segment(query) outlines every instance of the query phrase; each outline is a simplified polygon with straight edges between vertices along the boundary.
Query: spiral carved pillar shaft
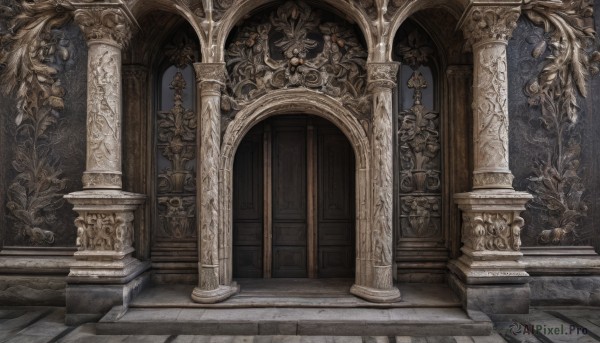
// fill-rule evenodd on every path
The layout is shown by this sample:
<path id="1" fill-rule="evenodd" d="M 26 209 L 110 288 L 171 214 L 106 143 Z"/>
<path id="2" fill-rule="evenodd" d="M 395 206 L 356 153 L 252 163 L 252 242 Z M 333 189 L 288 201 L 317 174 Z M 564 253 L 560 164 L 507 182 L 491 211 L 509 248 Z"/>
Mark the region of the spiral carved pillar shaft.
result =
<path id="1" fill-rule="evenodd" d="M 368 63 L 369 86 L 373 99 L 371 145 L 372 186 L 371 205 L 370 246 L 370 254 L 371 266 L 367 272 L 369 276 L 366 281 L 366 285 L 354 285 L 351 290 L 353 294 L 375 302 L 386 302 L 398 300 L 400 296 L 400 292 L 393 284 L 393 167 L 392 91 L 395 86 L 398 67 L 397 63 L 390 62 L 386 63 Z"/>
<path id="2" fill-rule="evenodd" d="M 222 301 L 235 293 L 238 288 L 220 284 L 219 273 L 219 251 L 218 247 L 219 221 L 219 167 L 220 145 L 220 107 L 221 89 L 224 84 L 226 72 L 224 63 L 194 63 L 201 103 L 200 114 L 199 139 L 198 178 L 200 182 L 197 197 L 199 205 L 198 213 L 200 213 L 198 232 L 199 260 L 198 264 L 199 276 L 199 282 L 192 294 L 192 299 L 197 302 L 204 303 L 212 303 Z"/>

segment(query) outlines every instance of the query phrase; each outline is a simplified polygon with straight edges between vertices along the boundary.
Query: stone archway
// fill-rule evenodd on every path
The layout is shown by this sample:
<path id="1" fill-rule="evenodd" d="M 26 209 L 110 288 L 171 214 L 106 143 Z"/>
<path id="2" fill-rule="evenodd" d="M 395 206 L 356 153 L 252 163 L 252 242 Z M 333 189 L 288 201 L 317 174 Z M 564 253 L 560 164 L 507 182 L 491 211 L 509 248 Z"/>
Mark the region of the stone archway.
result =
<path id="1" fill-rule="evenodd" d="M 221 221 L 221 225 L 219 229 L 219 258 L 220 284 L 230 285 L 232 281 L 232 182 L 232 173 L 235 154 L 238 146 L 245 135 L 254 125 L 271 116 L 300 112 L 314 115 L 326 119 L 338 127 L 346 136 L 353 148 L 355 154 L 356 168 L 355 182 L 356 192 L 356 220 L 355 224 L 357 241 L 356 250 L 356 284 L 366 284 L 369 273 L 368 256 L 369 256 L 370 238 L 368 221 L 370 217 L 370 186 L 369 179 L 370 163 L 369 159 L 370 151 L 369 141 L 365 130 L 354 115 L 335 100 L 327 96 L 311 91 L 302 89 L 274 91 L 268 95 L 268 102 L 258 100 L 238 113 L 236 117 L 230 124 L 224 134 L 221 149 L 219 175 L 219 191 L 221 198 L 219 209 Z"/>

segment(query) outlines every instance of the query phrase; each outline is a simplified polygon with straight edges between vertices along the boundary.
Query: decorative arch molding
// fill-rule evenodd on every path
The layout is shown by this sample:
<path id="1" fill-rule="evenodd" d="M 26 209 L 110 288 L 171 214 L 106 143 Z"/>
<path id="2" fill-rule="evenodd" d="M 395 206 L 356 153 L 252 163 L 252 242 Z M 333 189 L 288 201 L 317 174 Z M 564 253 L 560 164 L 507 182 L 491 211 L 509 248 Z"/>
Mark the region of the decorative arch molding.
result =
<path id="1" fill-rule="evenodd" d="M 370 170 L 370 143 L 366 132 L 354 115 L 338 101 L 328 96 L 306 89 L 288 89 L 273 91 L 261 97 L 248 106 L 241 110 L 227 128 L 222 139 L 219 173 L 219 184 L 220 202 L 219 206 L 221 225 L 219 229 L 219 258 L 220 284 L 231 285 L 232 277 L 231 259 L 232 255 L 232 174 L 234 160 L 237 148 L 245 135 L 256 124 L 272 116 L 300 112 L 318 116 L 328 120 L 338 127 L 350 141 L 356 157 L 356 226 L 357 247 L 356 256 L 356 284 L 365 284 L 367 261 L 369 253 L 369 229 L 371 184 L 369 176 Z M 264 101 L 267 96 L 269 101 Z"/>

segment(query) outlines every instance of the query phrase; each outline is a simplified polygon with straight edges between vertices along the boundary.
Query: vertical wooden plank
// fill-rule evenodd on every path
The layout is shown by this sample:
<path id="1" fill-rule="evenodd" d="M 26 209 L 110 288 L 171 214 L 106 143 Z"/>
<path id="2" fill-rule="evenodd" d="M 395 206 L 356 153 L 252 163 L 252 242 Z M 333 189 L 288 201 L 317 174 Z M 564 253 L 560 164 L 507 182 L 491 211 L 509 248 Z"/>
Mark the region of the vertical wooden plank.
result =
<path id="1" fill-rule="evenodd" d="M 307 132 L 307 216 L 307 236 L 308 240 L 307 244 L 308 266 L 308 274 L 309 278 L 316 278 L 318 274 L 317 237 L 317 220 L 316 215 L 317 211 L 316 206 L 317 205 L 316 198 L 317 189 L 316 180 L 317 171 L 316 150 L 315 141 L 316 143 L 316 131 L 315 131 L 312 119 L 308 121 Z"/>
<path id="2" fill-rule="evenodd" d="M 264 218 L 263 269 L 263 278 L 271 278 L 272 262 L 272 180 L 272 147 L 271 128 L 269 124 L 265 124 L 263 138 L 264 160 L 263 176 L 264 174 L 264 194 L 263 198 L 264 204 L 263 208 Z"/>

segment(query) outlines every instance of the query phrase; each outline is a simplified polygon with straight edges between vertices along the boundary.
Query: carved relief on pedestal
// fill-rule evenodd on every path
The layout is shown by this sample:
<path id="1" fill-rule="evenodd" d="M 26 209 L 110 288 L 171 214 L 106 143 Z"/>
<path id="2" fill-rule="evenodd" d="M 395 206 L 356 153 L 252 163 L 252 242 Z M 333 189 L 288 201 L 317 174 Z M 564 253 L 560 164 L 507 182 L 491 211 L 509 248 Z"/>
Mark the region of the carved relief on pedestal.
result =
<path id="1" fill-rule="evenodd" d="M 134 217 L 133 212 L 96 212 L 80 211 L 75 223 L 77 230 L 77 246 L 79 251 L 106 251 L 125 252 L 132 247 L 133 239 L 133 221 Z"/>
<path id="2" fill-rule="evenodd" d="M 462 239 L 464 246 L 474 251 L 519 251 L 521 244 L 520 233 L 525 221 L 520 217 L 518 212 L 469 212 L 463 213 Z"/>
<path id="3" fill-rule="evenodd" d="M 288 1 L 268 15 L 256 17 L 257 21 L 243 25 L 227 49 L 225 58 L 230 77 L 227 83 L 228 94 L 222 98 L 223 111 L 234 109 L 265 94 L 271 90 L 302 87 L 323 93 L 339 99 L 351 110 L 358 115 L 366 118 L 370 115 L 369 100 L 365 95 L 366 87 L 366 74 L 365 65 L 368 54 L 365 48 L 360 42 L 353 28 L 343 21 L 321 22 L 321 14 L 302 2 Z"/>

